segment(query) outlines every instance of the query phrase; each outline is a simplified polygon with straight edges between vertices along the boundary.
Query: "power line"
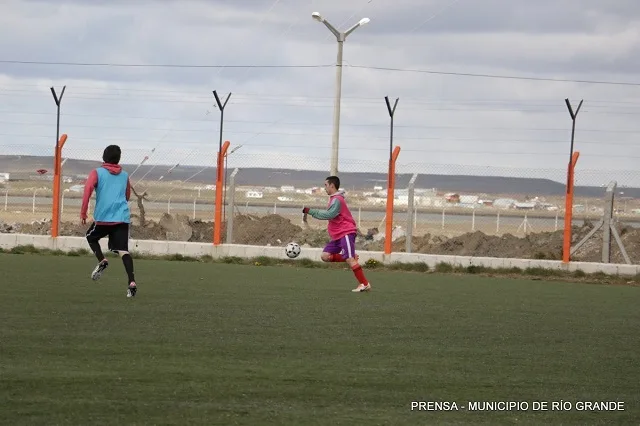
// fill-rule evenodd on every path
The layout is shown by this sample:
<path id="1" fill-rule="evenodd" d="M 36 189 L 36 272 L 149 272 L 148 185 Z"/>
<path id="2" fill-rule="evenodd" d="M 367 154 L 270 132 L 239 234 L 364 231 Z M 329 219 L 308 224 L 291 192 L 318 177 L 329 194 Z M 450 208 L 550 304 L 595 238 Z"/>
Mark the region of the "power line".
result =
<path id="1" fill-rule="evenodd" d="M 515 139 L 510 138 L 504 140 L 494 139 L 485 139 L 474 137 L 469 138 L 453 137 L 435 137 L 431 136 L 409 137 L 398 136 L 399 140 L 434 140 L 438 141 L 445 140 L 471 141 L 478 142 L 520 142 L 543 143 L 565 143 L 567 140 Z M 164 131 L 177 132 L 205 133 L 210 135 L 211 129 L 184 129 L 156 128 L 141 126 L 117 126 L 95 125 L 83 125 L 67 125 L 68 129 L 84 128 L 93 129 L 128 130 Z M 228 133 L 235 134 L 260 134 L 277 135 L 329 137 L 331 133 L 293 132 L 237 131 L 230 129 Z M 7 121 L 0 121 L 0 124 L 4 124 L 20 126 L 43 127 L 50 127 L 50 124 L 42 123 Z M 360 134 L 354 135 L 344 134 L 345 138 L 370 139 L 386 139 L 386 136 L 375 136 Z M 587 141 L 581 140 L 580 144 L 592 144 L 621 145 L 628 146 L 628 143 L 621 143 L 606 141 Z M 630 131 L 624 133 L 631 134 L 638 134 L 640 131 Z M 263 122 L 260 124 L 274 124 L 274 122 Z M 479 128 L 464 128 L 462 129 L 477 130 Z M 409 128 L 412 126 L 403 126 L 403 128 Z M 239 121 L 243 123 L 249 123 L 246 121 Z M 567 129 L 555 129 L 565 131 Z"/>
<path id="2" fill-rule="evenodd" d="M 419 73 L 454 76 L 487 78 L 500 79 L 527 80 L 534 81 L 560 82 L 579 83 L 592 84 L 609 85 L 640 86 L 640 83 L 590 80 L 550 78 L 538 77 L 516 76 L 508 75 L 486 74 L 438 71 L 417 69 L 409 69 L 385 67 L 369 66 L 347 65 L 348 67 L 372 70 L 391 71 L 396 72 Z"/>
<path id="3" fill-rule="evenodd" d="M 409 125 L 395 124 L 394 128 L 420 129 L 474 130 L 472 131 L 485 130 L 512 131 L 533 131 L 566 132 L 568 128 L 508 127 L 487 127 L 473 126 L 443 125 Z M 85 114 L 63 113 L 60 116 L 69 117 L 98 118 L 103 119 L 132 120 L 160 120 L 166 122 L 205 123 L 211 123 L 211 120 L 201 119 L 186 119 L 167 117 L 141 116 L 108 115 L 102 114 Z M 624 134 L 636 134 L 640 133 L 640 129 L 635 130 L 631 129 L 611 129 L 581 128 L 579 133 L 589 133 L 594 132 L 601 133 Z M 295 126 L 331 126 L 331 123 L 324 123 L 300 121 L 280 121 L 276 124 Z M 55 112 L 41 112 L 6 110 L 0 110 L 0 114 L 15 115 L 44 115 L 48 116 L 55 115 Z M 374 127 L 388 128 L 388 124 L 352 123 L 344 122 L 340 126 L 349 127 Z M 224 121 L 230 123 L 257 124 L 273 124 L 275 121 L 247 120 L 234 120 L 230 119 Z M 170 130 L 166 128 L 128 127 L 117 126 L 118 128 L 125 129 L 145 129 L 161 131 Z M 37 123 L 21 123 L 10 121 L 3 124 L 42 125 Z M 85 125 L 76 125 L 70 124 L 69 127 L 88 127 Z M 188 131 L 190 130 L 174 129 L 172 131 Z M 115 126 L 107 126 L 112 129 Z"/>
<path id="4" fill-rule="evenodd" d="M 501 156 L 505 155 L 514 156 L 563 156 L 565 152 L 515 151 L 517 152 L 501 151 L 486 151 L 488 150 L 477 151 L 465 149 L 438 149 L 437 154 L 477 155 L 490 155 Z M 301 145 L 284 145 L 262 144 L 246 144 L 247 147 L 284 148 L 309 150 L 309 148 Z M 619 155 L 605 154 L 599 154 L 600 158 L 640 159 L 640 156 Z M 418 149 L 402 148 L 403 152 L 429 153 L 434 155 L 434 151 L 429 149 Z M 262 158 L 265 154 L 249 154 L 245 152 L 241 154 L 234 154 L 235 157 L 240 158 L 258 156 Z M 379 147 L 381 148 L 368 147 L 365 151 L 380 151 L 388 152 L 388 147 Z M 349 151 L 358 151 L 362 152 L 363 148 L 349 147 L 345 147 L 344 150 Z M 325 149 L 330 146 L 315 146 L 314 149 Z M 286 153 L 279 152 L 272 155 L 278 157 Z M 32 154 L 11 154 L 11 156 L 22 155 L 34 155 Z M 23 144 L 15 147 L 18 148 L 24 148 Z M 216 167 L 210 164 L 207 168 Z"/>
<path id="5" fill-rule="evenodd" d="M 102 63 L 68 62 L 25 61 L 11 60 L 0 60 L 0 63 L 11 64 L 45 65 L 58 66 L 126 67 L 149 68 L 177 68 L 181 69 L 192 68 L 208 69 L 215 68 L 256 68 L 289 69 L 330 68 L 334 68 L 336 64 L 294 65 L 260 65 L 256 64 L 246 65 L 217 65 L 195 64 L 146 64 L 124 63 Z M 345 64 L 342 67 L 349 68 L 410 73 L 414 73 L 468 77 L 538 81 L 576 83 L 607 85 L 636 86 L 640 86 L 640 83 L 597 80 L 569 79 L 490 74 L 438 71 L 434 70 L 397 68 L 387 67 Z"/>
<path id="6" fill-rule="evenodd" d="M 479 101 L 465 101 L 445 103 L 446 107 L 434 101 L 408 101 L 405 105 L 410 105 L 414 111 L 435 111 L 439 112 L 446 111 L 469 112 L 517 112 L 544 113 L 557 112 L 564 104 L 520 103 L 516 101 L 502 101 L 496 100 L 484 105 Z M 210 100 L 203 97 L 192 97 L 186 99 L 142 97 L 138 98 L 129 97 L 81 96 L 70 94 L 65 98 L 94 101 L 121 102 L 125 101 L 130 104 L 134 102 L 141 103 L 194 104 L 210 104 Z M 259 107 L 270 107 L 275 106 L 292 108 L 333 108 L 333 103 L 328 101 L 317 101 L 301 99 L 282 100 L 278 102 L 240 97 L 230 100 L 229 104 Z M 639 113 L 640 104 L 620 105 L 590 105 L 582 111 L 588 113 L 626 115 L 635 115 Z M 344 105 L 354 108 L 379 108 L 378 102 L 368 101 L 352 101 L 346 100 Z M 0 92 L 0 96 L 23 98 L 32 98 L 42 96 L 36 93 L 10 93 Z M 433 107 L 424 107 L 429 104 Z"/>
<path id="7" fill-rule="evenodd" d="M 428 100 L 424 98 L 408 98 L 407 102 L 418 104 L 432 105 L 451 104 L 477 105 L 486 104 L 513 104 L 524 103 L 535 106 L 564 106 L 564 102 L 560 103 L 549 100 L 498 99 L 456 100 Z M 182 97 L 163 95 L 160 91 L 159 96 L 155 96 L 119 93 L 81 92 L 68 90 L 76 99 L 119 100 L 161 101 L 178 102 L 183 102 Z M 258 94 L 245 94 L 237 93 L 233 98 L 245 101 L 251 100 L 289 102 L 307 102 L 311 101 L 330 104 L 334 98 L 322 96 L 270 95 Z M 44 95 L 45 90 L 40 91 L 17 89 L 1 89 L 0 95 L 12 97 L 32 97 Z M 357 103 L 379 105 L 380 97 L 345 97 L 342 99 L 357 101 Z M 188 103 L 200 100 L 210 103 L 210 96 L 196 96 L 190 95 Z M 640 104 L 627 102 L 632 105 L 640 106 Z M 49 93 L 49 88 L 46 88 L 46 93 Z M 608 101 L 612 104 L 617 101 Z"/>
<path id="8" fill-rule="evenodd" d="M 447 9 L 460 1 L 458 0 L 451 0 L 451 1 L 434 13 L 424 20 L 410 31 L 409 34 L 412 34 L 424 25 L 432 20 L 438 16 Z"/>
<path id="9" fill-rule="evenodd" d="M 130 87 L 122 88 L 112 84 L 109 90 L 124 90 L 128 93 L 114 92 L 100 92 L 108 89 L 101 87 L 78 85 L 74 85 L 72 89 L 68 87 L 69 90 L 82 89 L 94 90 L 99 92 L 74 92 L 75 94 L 119 96 L 126 97 L 131 92 L 162 94 L 168 93 L 175 94 L 183 94 L 187 95 L 209 93 L 209 88 L 205 87 L 201 90 L 178 90 L 156 89 L 142 89 Z M 403 96 L 403 100 L 413 102 L 436 103 L 468 103 L 472 104 L 481 103 L 508 103 L 531 102 L 547 102 L 556 105 L 558 99 L 524 99 L 520 98 L 516 99 L 447 99 L 427 100 L 430 98 L 420 97 Z M 234 98 L 242 97 L 285 99 L 307 99 L 316 100 L 321 99 L 333 102 L 335 96 L 326 96 L 307 94 L 280 94 L 268 93 L 234 92 Z M 37 91 L 21 89 L 19 88 L 35 88 L 40 89 L 48 94 L 50 89 L 50 85 L 26 84 L 19 83 L 8 85 L 0 85 L 0 90 L 4 92 L 35 93 L 40 93 Z M 632 105 L 640 105 L 639 101 L 629 101 L 594 99 L 589 98 L 588 103 L 592 104 L 596 103 Z M 342 96 L 342 100 L 359 100 L 375 102 L 377 105 L 380 101 L 381 97 L 347 96 Z M 206 96 L 207 100 L 211 96 Z M 564 106 L 564 102 L 560 103 Z"/>
<path id="10" fill-rule="evenodd" d="M 68 91 L 74 98 L 81 99 L 112 100 L 117 99 L 148 101 L 155 101 L 184 102 L 180 97 L 166 95 L 162 93 L 200 94 L 201 96 L 189 96 L 189 102 L 200 100 L 210 103 L 210 96 L 203 96 L 201 91 L 180 92 L 182 91 L 145 90 L 125 89 L 129 92 L 141 91 L 147 93 L 153 93 L 153 96 L 124 93 L 104 92 Z M 412 104 L 429 105 L 440 105 L 444 104 L 465 105 L 504 104 L 512 105 L 523 104 L 530 106 L 537 106 L 564 107 L 564 102 L 550 99 L 442 99 L 415 98 L 406 98 L 405 101 Z M 303 102 L 315 101 L 333 104 L 333 96 L 285 95 L 250 93 L 234 93 L 234 99 L 246 101 L 257 100 L 276 101 Z M 0 95 L 14 97 L 33 97 L 42 95 L 44 92 L 49 93 L 49 87 L 35 86 L 30 87 L 40 87 L 43 91 L 21 89 L 9 88 L 0 86 Z M 608 108 L 615 105 L 591 105 L 592 104 L 618 104 L 622 106 L 629 106 L 640 107 L 640 102 L 634 101 L 595 100 L 589 99 L 589 103 L 593 108 Z M 380 102 L 380 97 L 351 97 L 347 96 L 342 99 L 364 104 L 374 104 L 378 106 Z"/>
<path id="11" fill-rule="evenodd" d="M 328 64 L 324 65 L 320 64 L 310 65 L 259 65 L 255 64 L 247 65 L 217 65 L 195 64 L 147 64 L 125 63 L 100 63 L 78 62 L 58 62 L 36 61 L 0 60 L 0 63 L 11 64 L 41 65 L 62 66 L 103 67 L 145 68 L 202 68 L 206 69 L 229 68 L 291 68 L 322 68 L 335 67 L 335 64 Z"/>
<path id="12" fill-rule="evenodd" d="M 515 105 L 510 107 L 496 108 L 486 108 L 479 104 L 474 109 L 473 104 L 466 108 L 442 107 L 436 104 L 432 107 L 424 107 L 421 103 L 414 104 L 408 103 L 413 106 L 417 105 L 420 107 L 413 107 L 412 111 L 433 111 L 440 112 L 445 111 L 468 112 L 495 112 L 556 113 L 558 108 L 562 109 L 562 104 L 554 105 Z M 308 101 L 268 102 L 253 101 L 249 99 L 231 99 L 228 104 L 262 107 L 313 108 L 333 108 L 333 103 L 320 101 L 312 103 Z M 612 109 L 616 106 L 599 105 L 592 105 L 580 111 L 587 113 L 626 115 L 637 115 L 640 111 L 628 111 L 640 106 L 630 107 L 617 106 L 620 109 Z M 209 100 L 182 99 L 172 99 L 150 98 L 145 99 L 125 98 L 129 103 L 138 102 L 142 103 L 147 102 L 175 104 L 210 104 Z M 94 96 L 80 96 L 66 95 L 66 99 L 74 99 L 117 102 L 123 102 L 123 99 Z M 353 108 L 365 108 L 372 109 L 380 107 L 373 102 L 361 102 L 355 101 L 344 104 Z M 19 97 L 34 97 L 38 95 L 23 95 L 0 93 L 0 96 Z"/>
<path id="13" fill-rule="evenodd" d="M 397 136 L 398 142 L 409 141 L 424 141 L 425 143 L 458 142 L 464 142 L 504 144 L 510 144 L 514 142 L 536 144 L 551 144 L 564 146 L 567 140 L 514 139 L 510 138 L 498 139 L 487 139 L 471 137 L 470 138 L 452 137 L 409 137 Z M 257 136 L 265 135 L 288 136 L 294 137 L 299 136 L 325 138 L 331 135 L 324 133 L 290 132 L 274 132 L 262 131 L 258 132 L 250 131 L 237 131 L 229 130 L 228 134 L 245 134 L 252 135 L 251 139 Z M 116 137 L 74 137 L 74 140 L 81 141 L 125 141 L 129 143 L 157 143 L 156 140 L 133 138 L 122 136 Z M 580 145 L 598 145 L 606 148 L 610 146 L 619 146 L 632 147 L 636 145 L 634 141 L 626 143 L 622 142 L 598 141 L 593 140 L 587 141 L 581 140 Z M 23 138 L 46 139 L 51 136 L 20 133 L 0 133 L 0 136 L 15 138 Z M 387 140 L 388 136 L 378 136 L 357 134 L 355 135 L 344 135 L 345 139 Z M 201 144 L 204 142 L 198 140 L 180 140 L 172 139 L 169 143 L 186 145 Z M 105 126 L 78 126 L 76 127 L 103 128 L 114 128 Z M 308 145 L 302 143 L 294 146 L 309 149 Z M 207 133 L 209 132 L 202 130 L 190 130 L 188 131 Z M 313 149 L 321 146 L 314 145 Z M 244 140 L 241 144 L 248 144 Z M 433 150 L 427 150 L 429 153 Z M 358 149 L 364 149 L 360 147 Z"/>

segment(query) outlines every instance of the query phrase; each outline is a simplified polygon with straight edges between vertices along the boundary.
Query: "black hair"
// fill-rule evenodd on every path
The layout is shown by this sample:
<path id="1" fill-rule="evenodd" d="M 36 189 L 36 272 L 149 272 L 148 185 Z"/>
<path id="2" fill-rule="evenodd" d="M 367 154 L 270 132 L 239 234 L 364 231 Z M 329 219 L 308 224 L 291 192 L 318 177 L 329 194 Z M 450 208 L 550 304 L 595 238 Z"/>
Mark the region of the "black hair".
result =
<path id="1" fill-rule="evenodd" d="M 340 179 L 336 176 L 330 176 L 326 178 L 326 180 L 329 184 L 333 184 L 335 186 L 336 190 L 340 189 Z"/>
<path id="2" fill-rule="evenodd" d="M 103 155 L 103 161 L 106 163 L 115 164 L 119 164 L 121 157 L 121 148 L 117 145 L 110 145 L 105 148 Z"/>

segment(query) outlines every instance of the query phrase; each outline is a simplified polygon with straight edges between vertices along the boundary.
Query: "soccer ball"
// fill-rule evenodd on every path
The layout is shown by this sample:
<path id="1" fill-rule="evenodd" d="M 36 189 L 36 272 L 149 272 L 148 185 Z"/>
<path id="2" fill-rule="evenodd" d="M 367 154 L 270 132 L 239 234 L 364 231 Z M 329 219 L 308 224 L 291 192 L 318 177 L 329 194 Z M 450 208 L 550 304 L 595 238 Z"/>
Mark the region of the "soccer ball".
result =
<path id="1" fill-rule="evenodd" d="M 294 242 L 289 242 L 285 248 L 285 254 L 290 258 L 294 258 L 298 257 L 301 252 L 301 248 L 300 245 Z"/>

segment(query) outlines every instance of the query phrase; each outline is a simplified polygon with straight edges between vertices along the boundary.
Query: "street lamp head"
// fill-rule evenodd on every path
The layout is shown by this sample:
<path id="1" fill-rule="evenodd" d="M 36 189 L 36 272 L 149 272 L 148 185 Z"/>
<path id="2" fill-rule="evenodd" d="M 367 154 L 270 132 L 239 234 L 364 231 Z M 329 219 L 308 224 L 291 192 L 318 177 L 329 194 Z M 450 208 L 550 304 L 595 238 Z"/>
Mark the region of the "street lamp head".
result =
<path id="1" fill-rule="evenodd" d="M 322 22 L 322 17 L 319 12 L 313 12 L 312 14 L 312 18 L 320 22 Z"/>
<path id="2" fill-rule="evenodd" d="M 346 37 L 358 28 L 370 22 L 370 19 L 365 17 L 366 18 L 363 18 L 351 27 L 344 32 L 344 36 Z"/>

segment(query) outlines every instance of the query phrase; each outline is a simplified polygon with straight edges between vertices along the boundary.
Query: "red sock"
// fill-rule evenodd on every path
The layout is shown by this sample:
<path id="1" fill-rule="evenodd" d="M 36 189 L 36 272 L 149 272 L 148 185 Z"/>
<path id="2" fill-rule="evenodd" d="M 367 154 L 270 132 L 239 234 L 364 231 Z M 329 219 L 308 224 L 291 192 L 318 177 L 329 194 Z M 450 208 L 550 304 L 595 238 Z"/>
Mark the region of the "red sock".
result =
<path id="1" fill-rule="evenodd" d="M 345 262 L 345 260 L 340 253 L 336 253 L 338 254 L 331 254 L 330 257 L 330 262 Z"/>
<path id="2" fill-rule="evenodd" d="M 359 283 L 366 285 L 368 284 L 368 282 L 361 267 L 357 262 L 352 268 L 352 270 L 355 276 Z"/>

